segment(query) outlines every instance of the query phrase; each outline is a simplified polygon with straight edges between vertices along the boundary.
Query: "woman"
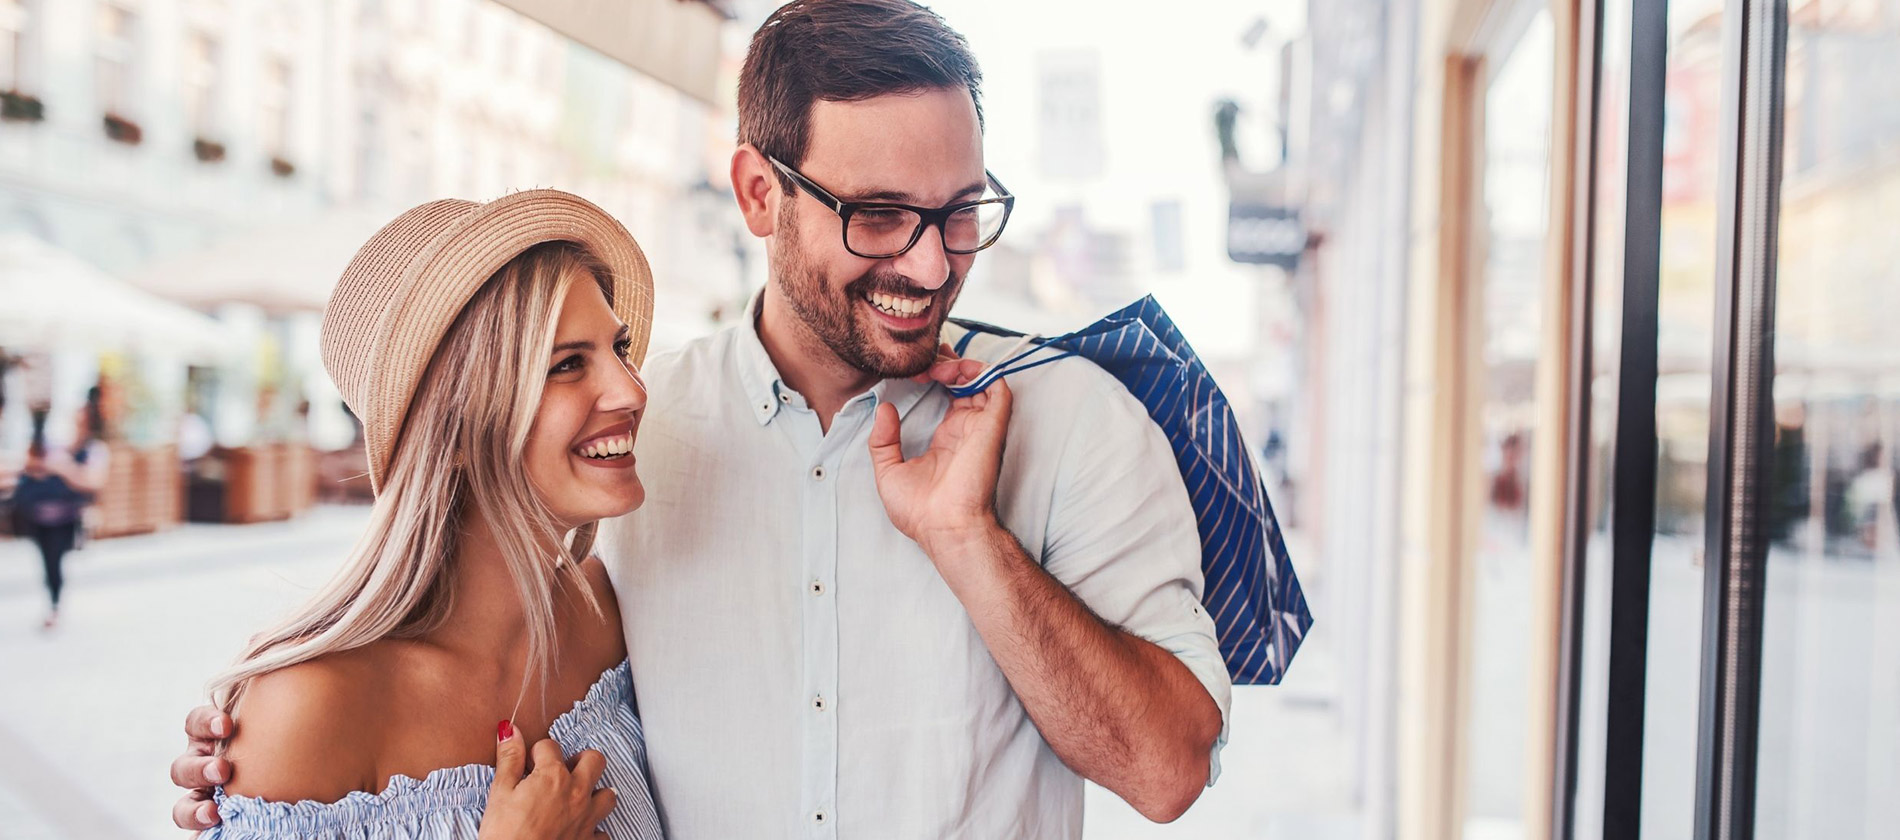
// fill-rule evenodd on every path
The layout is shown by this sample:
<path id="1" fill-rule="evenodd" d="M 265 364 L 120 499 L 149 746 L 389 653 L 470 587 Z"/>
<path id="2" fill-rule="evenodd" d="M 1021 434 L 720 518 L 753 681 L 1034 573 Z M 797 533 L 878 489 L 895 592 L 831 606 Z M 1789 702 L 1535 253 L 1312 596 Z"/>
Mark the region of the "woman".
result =
<path id="1" fill-rule="evenodd" d="M 86 433 L 65 458 L 52 459 L 44 440 L 44 412 L 35 412 L 35 428 L 23 469 L 14 488 L 14 504 L 20 533 L 33 541 L 42 556 L 44 584 L 49 596 L 49 609 L 41 627 L 49 632 L 57 627 L 64 583 L 63 564 L 65 556 L 77 546 L 85 507 L 91 502 L 103 482 L 104 447 L 96 434 Z M 95 432 L 98 424 L 89 421 L 81 426 L 82 432 Z"/>
<path id="2" fill-rule="evenodd" d="M 630 452 L 647 394 L 635 370 L 648 338 L 652 278 L 639 248 L 619 224 L 579 197 L 541 189 L 490 202 L 438 201 L 410 210 L 377 233 L 356 256 L 333 293 L 322 329 L 323 359 L 349 407 L 362 420 L 375 503 L 367 531 L 329 587 L 283 623 L 255 638 L 236 666 L 212 682 L 214 700 L 239 722 L 227 753 L 244 771 L 216 792 L 223 823 L 206 838 L 659 838 L 617 610 L 600 561 L 590 555 L 597 520 L 636 509 L 645 497 Z"/>

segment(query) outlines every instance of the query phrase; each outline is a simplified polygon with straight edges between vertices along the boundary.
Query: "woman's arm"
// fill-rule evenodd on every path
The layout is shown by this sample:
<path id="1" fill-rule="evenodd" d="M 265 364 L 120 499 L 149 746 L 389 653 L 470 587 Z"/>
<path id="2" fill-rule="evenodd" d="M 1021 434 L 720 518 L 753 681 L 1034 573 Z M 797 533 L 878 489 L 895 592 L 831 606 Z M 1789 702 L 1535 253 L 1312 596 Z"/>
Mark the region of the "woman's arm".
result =
<path id="1" fill-rule="evenodd" d="M 48 469 L 63 479 L 69 487 L 79 492 L 96 495 L 104 488 L 109 474 L 109 448 L 104 444 L 96 441 L 88 445 L 86 463 L 81 463 L 69 456 L 57 459 L 48 459 Z"/>

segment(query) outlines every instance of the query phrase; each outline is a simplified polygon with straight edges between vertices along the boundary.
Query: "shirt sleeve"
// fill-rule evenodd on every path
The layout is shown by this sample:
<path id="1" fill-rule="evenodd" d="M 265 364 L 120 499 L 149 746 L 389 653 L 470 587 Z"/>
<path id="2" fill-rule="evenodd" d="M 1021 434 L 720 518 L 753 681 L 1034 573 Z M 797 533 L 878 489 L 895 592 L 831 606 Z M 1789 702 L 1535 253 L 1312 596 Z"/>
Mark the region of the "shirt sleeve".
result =
<path id="1" fill-rule="evenodd" d="M 1216 702 L 1222 718 L 1221 732 L 1210 754 L 1209 786 L 1219 777 L 1219 753 L 1227 741 L 1232 682 L 1219 650 L 1213 620 L 1201 603 L 1203 580 L 1198 524 L 1170 444 L 1139 401 L 1107 373 L 1093 368 L 1060 457 L 1042 558 L 1043 567 L 1104 620 L 1168 651 L 1188 668 Z"/>

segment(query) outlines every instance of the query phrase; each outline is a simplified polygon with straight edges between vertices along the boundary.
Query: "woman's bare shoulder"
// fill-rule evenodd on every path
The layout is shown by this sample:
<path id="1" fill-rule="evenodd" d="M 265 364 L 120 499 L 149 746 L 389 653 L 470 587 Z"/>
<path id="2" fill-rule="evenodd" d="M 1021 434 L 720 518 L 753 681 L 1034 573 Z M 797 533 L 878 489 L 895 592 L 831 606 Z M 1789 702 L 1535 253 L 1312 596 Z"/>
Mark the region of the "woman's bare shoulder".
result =
<path id="1" fill-rule="evenodd" d="M 249 683 L 234 715 L 238 727 L 225 753 L 235 769 L 225 792 L 287 803 L 308 800 L 330 803 L 357 789 L 374 791 L 381 785 L 376 773 L 381 733 L 375 725 L 389 689 L 375 664 L 376 652 L 361 650 L 327 655 L 262 675 Z"/>

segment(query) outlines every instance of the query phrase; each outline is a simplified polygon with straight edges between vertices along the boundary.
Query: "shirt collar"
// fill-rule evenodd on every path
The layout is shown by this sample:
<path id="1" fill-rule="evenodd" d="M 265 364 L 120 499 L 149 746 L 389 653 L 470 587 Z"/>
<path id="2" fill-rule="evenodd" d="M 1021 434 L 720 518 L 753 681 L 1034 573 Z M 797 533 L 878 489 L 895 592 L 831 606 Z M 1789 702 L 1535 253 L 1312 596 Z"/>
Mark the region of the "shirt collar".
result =
<path id="1" fill-rule="evenodd" d="M 790 392 L 765 349 L 757 331 L 759 314 L 763 296 L 762 291 L 753 296 L 746 309 L 741 324 L 736 328 L 738 376 L 751 411 L 761 426 L 769 424 L 786 403 L 780 396 Z M 905 379 L 885 379 L 873 386 L 870 393 L 876 401 L 893 403 L 901 419 L 927 394 L 939 387 L 934 383 L 920 383 Z"/>
<path id="2" fill-rule="evenodd" d="M 781 377 L 766 351 L 757 332 L 758 316 L 763 295 L 762 291 L 753 297 L 747 306 L 740 325 L 736 326 L 738 375 L 751 409 L 760 425 L 766 425 L 777 413 L 782 404 L 778 395 L 783 386 Z"/>

